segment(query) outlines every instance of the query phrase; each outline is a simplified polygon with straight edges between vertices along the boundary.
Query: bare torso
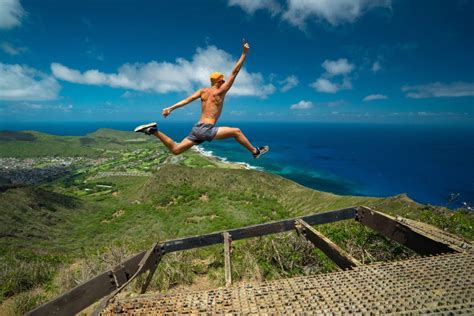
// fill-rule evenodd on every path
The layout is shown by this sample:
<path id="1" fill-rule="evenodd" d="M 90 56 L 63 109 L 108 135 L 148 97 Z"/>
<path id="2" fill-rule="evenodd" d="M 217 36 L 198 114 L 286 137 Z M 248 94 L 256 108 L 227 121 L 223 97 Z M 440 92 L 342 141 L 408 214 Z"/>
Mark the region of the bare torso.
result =
<path id="1" fill-rule="evenodd" d="M 206 88 L 202 89 L 201 100 L 201 114 L 199 122 L 201 123 L 216 124 L 217 121 L 221 114 L 225 97 L 225 93 L 214 87 L 209 87 L 211 88 Z"/>

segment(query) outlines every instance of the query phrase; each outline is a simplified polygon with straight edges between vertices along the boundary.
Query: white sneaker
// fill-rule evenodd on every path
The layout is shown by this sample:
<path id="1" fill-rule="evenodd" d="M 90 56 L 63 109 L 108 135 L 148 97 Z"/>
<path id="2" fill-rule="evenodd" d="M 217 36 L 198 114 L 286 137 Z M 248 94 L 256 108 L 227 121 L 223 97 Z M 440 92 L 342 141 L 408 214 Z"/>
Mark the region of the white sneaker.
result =
<path id="1" fill-rule="evenodd" d="M 269 146 L 262 146 L 257 148 L 257 153 L 253 154 L 253 156 L 256 160 L 257 159 L 262 155 L 268 152 L 269 150 Z"/>
<path id="2" fill-rule="evenodd" d="M 154 122 L 147 124 L 138 126 L 133 130 L 136 132 L 141 132 L 146 134 L 147 135 L 151 135 L 157 132 L 158 131 L 156 122 Z"/>

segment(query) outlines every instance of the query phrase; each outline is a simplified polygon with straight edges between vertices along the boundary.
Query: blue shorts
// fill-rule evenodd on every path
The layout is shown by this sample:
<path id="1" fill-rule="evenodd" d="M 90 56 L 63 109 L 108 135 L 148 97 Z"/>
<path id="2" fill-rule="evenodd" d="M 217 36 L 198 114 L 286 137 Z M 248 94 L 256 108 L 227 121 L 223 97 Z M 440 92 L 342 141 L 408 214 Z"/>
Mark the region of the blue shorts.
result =
<path id="1" fill-rule="evenodd" d="M 186 138 L 192 141 L 197 144 L 200 144 L 205 141 L 209 141 L 209 142 L 213 140 L 217 133 L 219 128 L 212 124 L 202 123 L 198 123 L 193 126 L 193 127 L 191 131 L 187 137 Z"/>

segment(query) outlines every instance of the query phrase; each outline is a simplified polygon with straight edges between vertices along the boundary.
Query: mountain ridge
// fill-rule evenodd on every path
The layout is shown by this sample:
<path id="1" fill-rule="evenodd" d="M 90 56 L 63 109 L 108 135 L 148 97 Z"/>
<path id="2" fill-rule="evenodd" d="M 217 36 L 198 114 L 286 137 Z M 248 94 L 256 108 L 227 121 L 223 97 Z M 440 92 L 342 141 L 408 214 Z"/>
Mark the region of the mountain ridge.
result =
<path id="1" fill-rule="evenodd" d="M 232 169 L 232 164 L 225 164 L 190 150 L 179 157 L 171 155 L 158 143 L 133 133 L 103 129 L 85 136 L 95 141 L 86 145 L 80 143 L 81 136 L 67 136 L 41 135 L 33 142 L 0 141 L 0 157 L 8 157 L 13 169 L 23 172 L 23 167 L 34 176 L 34 171 L 65 164 L 70 171 L 34 185 L 6 189 L 0 193 L 0 215 L 5 226 L 0 226 L 0 266 L 0 278 L 7 280 L 0 288 L 1 313 L 19 314 L 97 274 L 131 254 L 149 248 L 154 242 L 202 234 L 356 205 L 365 205 L 392 215 L 426 222 L 468 239 L 473 240 L 474 215 L 463 210 L 451 211 L 445 208 L 419 204 L 404 194 L 383 198 L 359 196 L 343 196 L 311 189 L 278 175 L 256 170 Z M 318 251 L 307 247 L 294 233 L 235 242 L 234 279 L 243 281 L 256 278 L 264 280 L 335 270 L 334 265 Z M 166 291 L 188 285 L 205 277 L 205 284 L 219 285 L 223 280 L 222 248 L 213 246 L 167 257 L 160 265 L 150 286 L 153 291 Z M 342 222 L 319 226 L 319 230 L 359 260 L 380 261 L 415 256 L 412 252 L 369 231 L 351 223 Z M 137 138 L 146 140 L 141 143 L 127 142 Z M 273 257 L 276 248 L 281 258 Z M 78 155 L 72 159 L 68 158 L 71 153 Z M 68 152 L 60 151 L 67 146 Z M 15 305 L 16 312 L 10 312 Z M 39 151 L 42 146 L 48 149 Z"/>

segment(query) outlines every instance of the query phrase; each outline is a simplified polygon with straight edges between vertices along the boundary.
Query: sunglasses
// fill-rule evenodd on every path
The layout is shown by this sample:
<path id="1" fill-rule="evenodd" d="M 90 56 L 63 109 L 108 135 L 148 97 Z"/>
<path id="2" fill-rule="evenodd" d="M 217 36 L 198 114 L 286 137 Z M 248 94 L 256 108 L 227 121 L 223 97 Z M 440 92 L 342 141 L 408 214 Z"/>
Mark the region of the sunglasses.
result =
<path id="1" fill-rule="evenodd" d="M 225 80 L 224 79 L 221 80 L 217 82 L 221 84 L 225 83 Z"/>

